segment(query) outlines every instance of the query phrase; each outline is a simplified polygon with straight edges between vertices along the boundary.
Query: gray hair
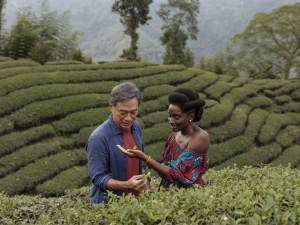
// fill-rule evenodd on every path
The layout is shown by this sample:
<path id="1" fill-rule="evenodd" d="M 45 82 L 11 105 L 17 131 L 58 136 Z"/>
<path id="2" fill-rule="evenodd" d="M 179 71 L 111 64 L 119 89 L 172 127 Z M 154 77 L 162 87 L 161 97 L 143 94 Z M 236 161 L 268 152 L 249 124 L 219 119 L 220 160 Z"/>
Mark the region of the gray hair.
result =
<path id="1" fill-rule="evenodd" d="M 119 102 L 125 101 L 130 99 L 137 98 L 139 104 L 142 99 L 142 95 L 140 91 L 136 86 L 136 85 L 130 82 L 124 82 L 126 83 L 122 83 L 116 86 L 112 89 L 111 94 L 110 101 L 112 105 L 116 105 Z"/>

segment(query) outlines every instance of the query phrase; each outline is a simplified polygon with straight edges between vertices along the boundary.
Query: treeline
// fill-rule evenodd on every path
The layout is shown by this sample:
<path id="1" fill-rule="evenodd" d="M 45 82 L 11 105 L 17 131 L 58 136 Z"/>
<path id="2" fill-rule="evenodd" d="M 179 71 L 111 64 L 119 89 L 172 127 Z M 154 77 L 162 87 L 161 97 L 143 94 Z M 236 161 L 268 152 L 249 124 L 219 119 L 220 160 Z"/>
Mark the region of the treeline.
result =
<path id="1" fill-rule="evenodd" d="M 216 53 L 209 57 L 203 57 L 200 61 L 200 68 L 221 74 L 244 75 L 259 79 L 264 78 L 300 79 L 300 2 L 275 9 L 270 13 L 257 13 L 250 22 L 244 31 L 235 35 L 225 49 Z"/>
<path id="2" fill-rule="evenodd" d="M 1 55 L 16 59 L 23 58 L 31 58 L 39 63 L 43 64 L 49 61 L 70 60 L 76 60 L 86 62 L 92 61 L 90 59 L 84 56 L 78 45 L 78 41 L 79 33 L 75 32 L 72 32 L 69 22 L 69 12 L 67 11 L 60 14 L 60 13 L 51 10 L 47 0 L 43 0 L 41 4 L 40 10 L 38 13 L 34 13 L 30 8 L 25 8 L 17 12 L 17 18 L 16 22 L 12 27 L 10 31 L 5 33 L 1 29 Z M 5 2 L 2 0 L 0 5 L 2 10 Z M 0 22 L 3 26 L 2 20 Z"/>

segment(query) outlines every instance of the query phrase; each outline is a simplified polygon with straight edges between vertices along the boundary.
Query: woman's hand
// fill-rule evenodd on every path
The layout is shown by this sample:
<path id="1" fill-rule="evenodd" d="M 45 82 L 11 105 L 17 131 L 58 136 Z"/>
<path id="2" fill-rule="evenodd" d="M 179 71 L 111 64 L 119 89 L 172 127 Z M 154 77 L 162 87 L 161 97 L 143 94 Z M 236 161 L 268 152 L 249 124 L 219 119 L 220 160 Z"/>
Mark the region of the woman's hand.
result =
<path id="1" fill-rule="evenodd" d="M 133 149 L 124 149 L 122 146 L 118 145 L 116 146 L 126 155 L 133 158 L 138 158 L 143 160 L 147 157 L 146 156 L 141 150 Z"/>

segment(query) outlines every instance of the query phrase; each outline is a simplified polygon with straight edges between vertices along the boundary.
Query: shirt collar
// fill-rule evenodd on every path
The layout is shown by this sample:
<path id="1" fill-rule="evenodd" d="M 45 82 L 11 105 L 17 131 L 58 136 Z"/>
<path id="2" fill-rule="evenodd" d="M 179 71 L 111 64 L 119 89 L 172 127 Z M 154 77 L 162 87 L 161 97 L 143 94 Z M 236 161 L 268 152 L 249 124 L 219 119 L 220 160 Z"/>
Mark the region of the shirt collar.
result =
<path id="1" fill-rule="evenodd" d="M 117 135 L 122 134 L 122 129 L 116 125 L 116 124 L 113 119 L 112 115 L 110 115 L 109 118 L 109 122 L 112 129 L 112 131 L 113 135 Z M 136 129 L 136 123 L 135 120 L 132 126 L 132 131 L 135 131 Z"/>

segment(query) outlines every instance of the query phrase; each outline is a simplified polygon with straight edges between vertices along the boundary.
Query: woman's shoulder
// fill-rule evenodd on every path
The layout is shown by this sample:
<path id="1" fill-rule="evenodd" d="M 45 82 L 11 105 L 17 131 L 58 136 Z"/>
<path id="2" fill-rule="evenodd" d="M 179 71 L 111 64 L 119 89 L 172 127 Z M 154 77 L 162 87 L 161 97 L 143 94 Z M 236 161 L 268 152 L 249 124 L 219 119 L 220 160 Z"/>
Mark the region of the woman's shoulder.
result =
<path id="1" fill-rule="evenodd" d="M 189 147 L 196 151 L 205 152 L 207 151 L 209 145 L 210 139 L 209 141 L 209 136 L 208 132 L 203 129 L 199 127 L 195 127 L 195 131 L 193 136 L 192 137 Z"/>

